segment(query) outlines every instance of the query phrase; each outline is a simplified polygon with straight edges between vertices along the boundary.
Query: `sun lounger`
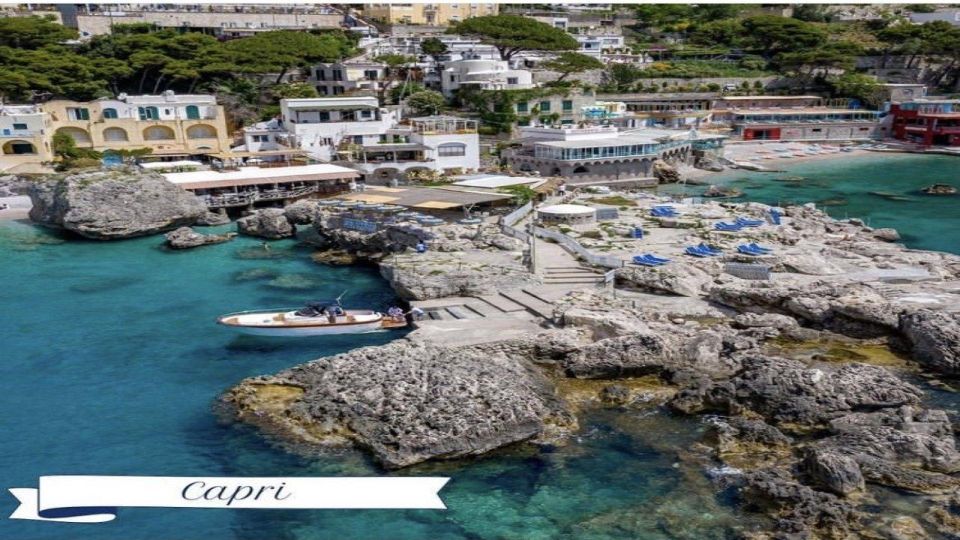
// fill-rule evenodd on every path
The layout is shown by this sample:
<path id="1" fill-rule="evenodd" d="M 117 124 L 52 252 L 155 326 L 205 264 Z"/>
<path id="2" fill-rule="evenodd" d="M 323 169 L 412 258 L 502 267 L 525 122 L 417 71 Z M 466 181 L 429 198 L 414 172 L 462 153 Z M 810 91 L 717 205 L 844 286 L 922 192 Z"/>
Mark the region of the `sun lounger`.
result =
<path id="1" fill-rule="evenodd" d="M 697 247 L 702 251 L 710 253 L 714 255 L 720 255 L 722 252 L 722 250 L 705 244 L 706 243 L 700 243 Z"/>
<path id="2" fill-rule="evenodd" d="M 694 247 L 688 247 L 685 249 L 685 253 L 692 256 L 700 258 L 710 257 L 712 255 L 705 252 Z"/>
<path id="3" fill-rule="evenodd" d="M 635 264 L 639 264 L 649 266 L 659 266 L 670 262 L 670 259 L 668 259 L 657 257 L 651 254 L 647 253 L 642 255 L 632 257 Z"/>
<path id="4" fill-rule="evenodd" d="M 738 252 L 748 255 L 755 256 L 761 256 L 770 254 L 770 251 L 764 251 L 757 249 L 745 244 L 742 244 L 737 247 Z"/>
<path id="5" fill-rule="evenodd" d="M 757 227 L 762 225 L 766 222 L 763 220 L 757 220 L 740 217 L 736 217 L 735 223 L 745 227 Z"/>
<path id="6" fill-rule="evenodd" d="M 756 251 L 763 253 L 771 253 L 773 250 L 770 248 L 764 247 L 759 245 L 755 243 L 751 243 L 746 246 L 753 250 Z"/>
<path id="7" fill-rule="evenodd" d="M 730 224 L 732 223 L 719 222 L 714 224 L 715 230 L 722 231 L 726 231 L 733 232 L 740 231 L 743 227 L 743 225 L 736 223 Z"/>

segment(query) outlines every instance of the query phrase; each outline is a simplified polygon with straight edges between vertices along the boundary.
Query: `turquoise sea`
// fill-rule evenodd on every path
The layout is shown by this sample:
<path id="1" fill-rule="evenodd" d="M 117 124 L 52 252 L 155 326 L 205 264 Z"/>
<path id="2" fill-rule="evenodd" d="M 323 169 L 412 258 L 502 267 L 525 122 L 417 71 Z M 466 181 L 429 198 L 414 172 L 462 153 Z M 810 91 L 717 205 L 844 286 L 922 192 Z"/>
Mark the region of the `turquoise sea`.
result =
<path id="1" fill-rule="evenodd" d="M 950 184 L 960 189 L 960 158 L 952 156 L 871 153 L 857 156 L 839 155 L 835 159 L 766 165 L 786 169 L 779 173 L 764 173 L 733 170 L 709 176 L 709 181 L 716 184 L 733 186 L 741 190 L 745 196 L 733 201 L 755 201 L 771 204 L 800 204 L 812 202 L 835 218 L 858 217 L 874 227 L 893 227 L 899 231 L 905 244 L 910 247 L 960 253 L 960 195 L 932 196 L 921 193 L 920 188 L 936 183 Z M 702 193 L 707 186 L 686 186 L 685 192 L 694 196 Z M 661 188 L 666 193 L 677 193 L 684 190 L 676 186 Z"/>
<path id="2" fill-rule="evenodd" d="M 273 242 L 269 251 L 247 238 L 185 252 L 164 250 L 161 237 L 106 243 L 70 240 L 22 222 L 0 222 L 0 348 L 0 408 L 5 415 L 0 443 L 0 475 L 4 487 L 35 487 L 40 475 L 298 476 L 384 474 L 357 451 L 308 458 L 291 454 L 269 444 L 244 425 L 219 425 L 210 407 L 218 394 L 246 376 L 272 373 L 292 365 L 359 346 L 385 343 L 399 334 L 386 333 L 291 340 L 234 336 L 212 323 L 218 314 L 246 308 L 296 305 L 305 300 L 335 296 L 346 290 L 349 304 L 385 308 L 395 301 L 392 291 L 373 269 L 320 266 L 309 259 L 310 249 L 297 248 L 292 241 Z M 539 451 L 519 446 L 488 458 L 412 468 L 401 474 L 448 475 L 454 479 L 443 492 L 448 511 L 275 511 L 123 508 L 115 521 L 101 524 L 68 524 L 0 519 L 0 538 L 32 540 L 61 539 L 238 539 L 593 538 L 668 538 L 664 529 L 690 530 L 693 523 L 717 525 L 711 536 L 721 538 L 734 517 L 707 486 L 691 491 L 675 452 L 695 440 L 702 426 L 697 420 L 674 419 L 658 413 L 598 413 L 585 419 L 579 437 L 567 446 Z M 15 499 L 4 491 L 0 506 L 4 518 L 15 509 Z"/>
<path id="3" fill-rule="evenodd" d="M 310 250 L 288 241 L 272 242 L 270 251 L 248 237 L 183 253 L 164 250 L 161 237 L 106 243 L 70 240 L 20 221 L 0 223 L 0 408 L 5 415 L 0 443 L 0 477 L 4 487 L 36 487 L 38 475 L 299 476 L 385 474 L 358 451 L 309 456 L 292 455 L 266 441 L 246 426 L 218 424 L 211 407 L 217 395 L 244 377 L 275 372 L 289 366 L 361 345 L 381 344 L 399 335 L 387 333 L 291 340 L 237 337 L 212 324 L 218 314 L 239 309 L 295 305 L 305 300 L 335 296 L 346 290 L 349 304 L 385 308 L 397 300 L 373 269 L 320 266 L 309 260 Z M 688 450 L 704 429 L 703 421 L 652 410 L 591 412 L 581 419 L 581 431 L 567 445 L 537 450 L 519 445 L 482 458 L 415 467 L 397 474 L 451 476 L 452 480 L 442 493 L 447 511 L 281 511 L 126 508 L 110 523 L 84 525 L 7 520 L 16 503 L 8 493 L 0 498 L 0 538 L 32 540 L 405 539 L 725 539 L 755 523 L 735 510 L 726 491 L 718 494 Z M 914 192 L 932 182 L 955 183 L 956 160 L 948 157 L 870 156 L 792 166 L 788 173 L 724 175 L 730 182 L 742 185 L 750 198 L 768 203 L 846 198 L 846 205 L 827 207 L 833 215 L 865 217 L 875 226 L 896 226 L 913 246 L 960 252 L 960 211 L 955 198 L 929 198 Z M 873 190 L 901 193 L 912 200 L 900 201 L 866 194 Z M 953 395 L 938 395 L 941 405 L 956 408 Z M 776 178 L 802 175 L 804 182 Z"/>

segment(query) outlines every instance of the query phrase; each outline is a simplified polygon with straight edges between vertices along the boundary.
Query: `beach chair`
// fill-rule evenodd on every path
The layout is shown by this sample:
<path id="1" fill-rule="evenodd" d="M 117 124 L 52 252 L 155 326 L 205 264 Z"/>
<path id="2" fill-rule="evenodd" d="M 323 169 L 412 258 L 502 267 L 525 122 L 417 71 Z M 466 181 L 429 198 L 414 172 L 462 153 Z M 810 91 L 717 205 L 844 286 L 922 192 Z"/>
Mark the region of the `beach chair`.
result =
<path id="1" fill-rule="evenodd" d="M 633 259 L 633 263 L 648 266 L 659 266 L 670 262 L 670 259 L 660 258 L 655 256 L 651 254 L 642 254 L 644 255 L 634 256 Z"/>
<path id="2" fill-rule="evenodd" d="M 769 212 L 769 219 L 771 224 L 776 225 L 781 225 L 781 216 L 778 210 L 771 209 Z"/>
<path id="3" fill-rule="evenodd" d="M 744 226 L 736 223 L 731 224 L 724 222 L 719 222 L 714 225 L 714 229 L 720 231 L 733 232 L 740 231 Z"/>
<path id="4" fill-rule="evenodd" d="M 736 217 L 735 223 L 745 227 L 758 227 L 764 224 L 764 220 L 758 220 L 750 219 L 742 217 Z"/>
<path id="5" fill-rule="evenodd" d="M 664 264 L 670 262 L 670 259 L 658 257 L 652 254 L 647 253 L 643 255 L 644 257 L 653 262 Z"/>
<path id="6" fill-rule="evenodd" d="M 770 253 L 773 251 L 772 248 L 769 248 L 761 246 L 755 243 L 751 243 L 746 246 L 753 250 L 762 253 Z"/>
<path id="7" fill-rule="evenodd" d="M 711 257 L 715 255 L 705 251 L 694 246 L 695 247 L 689 247 L 685 248 L 685 253 L 692 256 L 700 258 Z"/>
<path id="8" fill-rule="evenodd" d="M 754 256 L 761 256 L 769 254 L 768 252 L 764 252 L 756 250 L 745 244 L 742 244 L 737 247 L 737 251 L 743 254 Z"/>
<path id="9" fill-rule="evenodd" d="M 708 245 L 704 243 L 700 243 L 697 247 L 702 251 L 707 252 L 713 255 L 718 255 L 722 254 L 722 249 L 717 248 Z"/>

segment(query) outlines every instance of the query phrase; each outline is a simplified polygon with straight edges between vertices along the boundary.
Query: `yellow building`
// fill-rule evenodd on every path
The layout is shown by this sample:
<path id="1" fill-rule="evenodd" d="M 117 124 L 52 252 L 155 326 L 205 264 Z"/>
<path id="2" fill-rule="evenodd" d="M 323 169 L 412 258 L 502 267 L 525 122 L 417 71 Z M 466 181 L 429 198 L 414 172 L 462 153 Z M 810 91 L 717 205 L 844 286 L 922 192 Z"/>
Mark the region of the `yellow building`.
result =
<path id="1" fill-rule="evenodd" d="M 490 3 L 377 3 L 375 4 L 364 4 L 363 11 L 365 17 L 385 24 L 402 24 L 443 26 L 474 17 L 498 14 L 498 5 Z"/>
<path id="2" fill-rule="evenodd" d="M 177 156 L 218 153 L 229 150 L 231 143 L 226 125 L 223 107 L 217 105 L 215 95 L 178 95 L 168 92 L 161 95 L 128 96 L 123 93 L 115 99 L 104 98 L 89 102 L 54 100 L 41 105 L 42 111 L 49 116 L 52 128 L 47 136 L 51 137 L 57 133 L 66 133 L 74 139 L 78 147 L 89 148 L 99 151 L 143 148 L 150 148 L 154 156 Z"/>
<path id="3" fill-rule="evenodd" d="M 50 162 L 53 158 L 50 145 L 50 136 L 52 125 L 49 116 L 36 105 L 0 105 L 0 172 L 36 172 L 34 168 L 44 162 Z"/>

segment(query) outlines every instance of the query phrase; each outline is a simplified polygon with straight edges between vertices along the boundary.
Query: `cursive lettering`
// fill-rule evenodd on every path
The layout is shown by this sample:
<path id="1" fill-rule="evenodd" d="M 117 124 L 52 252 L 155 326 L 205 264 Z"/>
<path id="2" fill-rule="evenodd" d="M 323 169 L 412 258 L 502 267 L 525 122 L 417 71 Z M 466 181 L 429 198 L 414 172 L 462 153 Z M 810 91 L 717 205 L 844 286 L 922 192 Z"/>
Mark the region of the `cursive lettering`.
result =
<path id="1" fill-rule="evenodd" d="M 272 497 L 276 500 L 287 500 L 293 493 L 282 494 L 286 483 L 282 481 L 279 486 L 269 485 L 254 486 L 250 485 L 214 485 L 208 486 L 204 481 L 195 481 L 187 484 L 181 492 L 181 497 L 186 500 L 194 501 L 203 499 L 209 501 L 217 500 L 224 501 L 225 506 L 230 506 L 235 502 L 249 499 L 257 501 L 264 497 Z"/>

